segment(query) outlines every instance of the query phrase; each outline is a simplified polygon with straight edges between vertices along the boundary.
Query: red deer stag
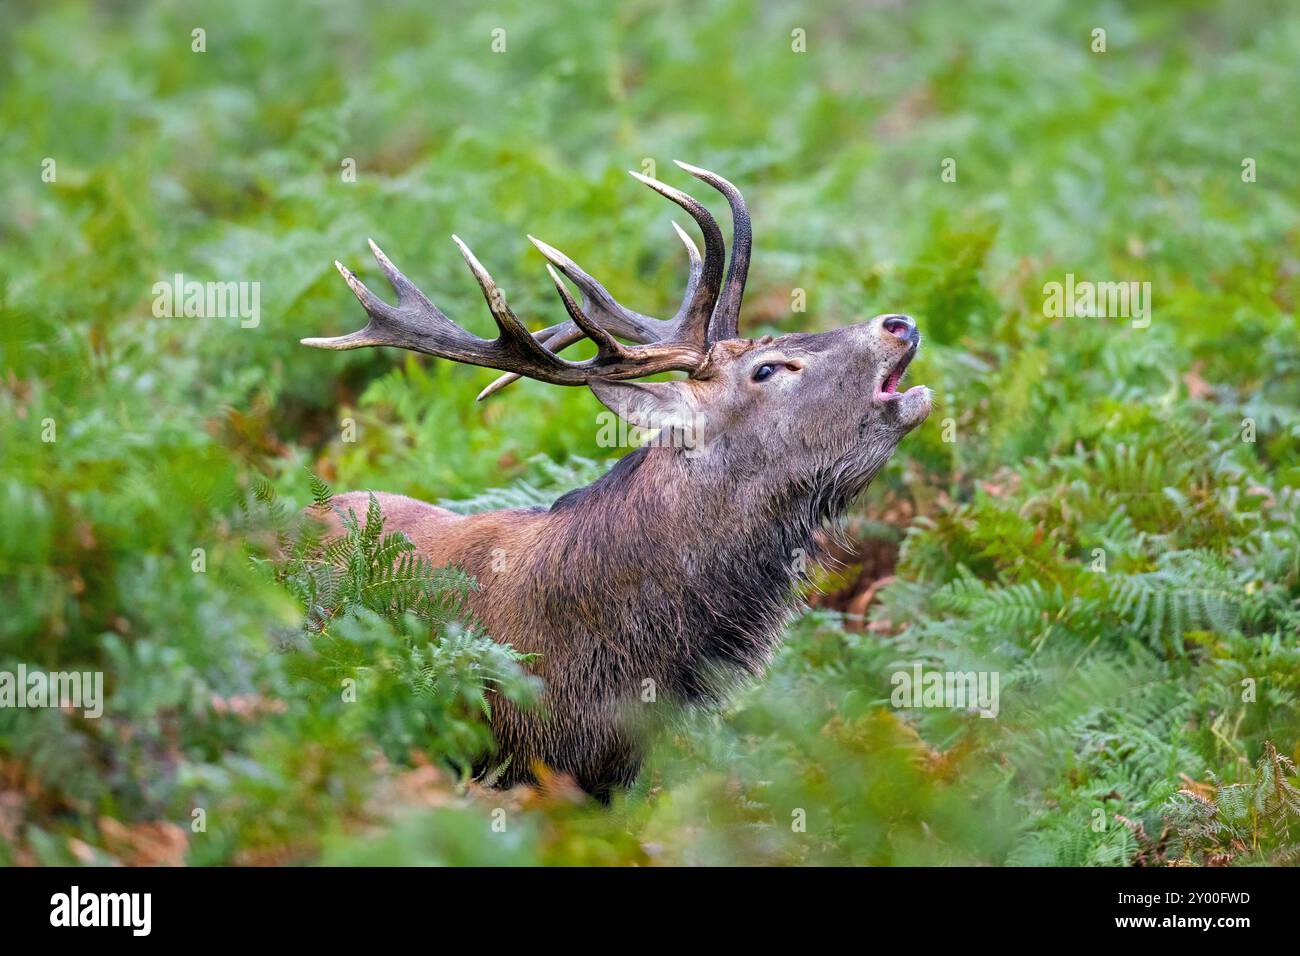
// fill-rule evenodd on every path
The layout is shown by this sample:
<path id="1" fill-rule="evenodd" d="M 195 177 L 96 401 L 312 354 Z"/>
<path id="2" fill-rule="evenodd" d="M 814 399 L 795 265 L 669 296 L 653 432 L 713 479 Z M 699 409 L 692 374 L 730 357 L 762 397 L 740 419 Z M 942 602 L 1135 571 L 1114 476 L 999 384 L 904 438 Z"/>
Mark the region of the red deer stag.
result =
<path id="1" fill-rule="evenodd" d="M 714 701 L 736 680 L 762 672 L 798 599 L 807 556 L 815 559 L 823 525 L 836 519 L 884 465 L 903 436 L 928 416 L 931 400 L 928 388 L 896 389 L 921 339 L 911 317 L 892 314 L 817 334 L 796 333 L 753 340 L 738 338 L 738 320 L 750 257 L 751 221 L 745 202 L 733 184 L 709 171 L 678 164 L 726 196 L 733 219 L 733 244 L 724 279 L 724 236 L 710 211 L 685 193 L 643 175 L 632 175 L 688 212 L 703 233 L 704 252 L 674 223 L 691 261 L 685 296 L 675 316 L 661 320 L 622 307 L 601 284 L 560 251 L 535 239 L 570 319 L 530 335 L 484 267 L 460 239 L 453 237 L 483 293 L 500 334 L 493 340 L 476 337 L 450 320 L 371 242 L 371 250 L 398 297 L 394 306 L 377 297 L 341 264 L 335 264 L 369 315 L 365 328 L 341 337 L 303 339 L 304 345 L 337 350 L 389 345 L 506 372 L 478 396 L 483 398 L 522 376 L 554 384 L 589 387 L 605 406 L 632 424 L 689 439 L 655 441 L 628 454 L 597 482 L 559 498 L 552 506 L 462 516 L 401 495 L 377 493 L 388 527 L 402 530 L 436 566 L 455 564 L 479 580 L 471 607 L 493 637 L 539 656 L 533 669 L 546 683 L 540 713 L 497 700 L 492 713 L 493 730 L 508 764 L 501 785 L 531 780 L 538 764 L 572 775 L 583 788 L 601 798 L 635 780 L 646 738 L 636 718 L 645 689 L 653 685 L 657 699 L 689 704 Z M 596 343 L 594 358 L 570 362 L 557 353 L 585 337 Z M 336 505 L 364 515 L 368 493 L 338 495 Z M 688 373 L 685 379 L 637 383 L 631 379 L 669 371 Z M 557 268 L 583 295 L 579 305 L 557 273 Z"/>

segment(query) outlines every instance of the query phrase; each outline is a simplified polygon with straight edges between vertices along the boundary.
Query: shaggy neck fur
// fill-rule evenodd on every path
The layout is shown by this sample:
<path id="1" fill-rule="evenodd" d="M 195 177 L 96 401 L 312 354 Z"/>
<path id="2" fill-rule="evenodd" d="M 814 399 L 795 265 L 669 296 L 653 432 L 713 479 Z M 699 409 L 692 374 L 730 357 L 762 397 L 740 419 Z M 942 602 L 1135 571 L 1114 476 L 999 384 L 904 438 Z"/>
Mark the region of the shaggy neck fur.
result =
<path id="1" fill-rule="evenodd" d="M 559 499 L 547 516 L 555 541 L 540 558 L 537 580 L 546 582 L 545 594 L 539 592 L 559 633 L 571 632 L 576 619 L 584 633 L 567 635 L 570 639 L 607 644 L 622 679 L 612 685 L 629 691 L 646 679 L 684 703 L 715 699 L 729 680 L 762 672 L 797 596 L 797 587 L 818 555 L 818 529 L 841 512 L 849 496 L 819 487 L 789 487 L 774 495 L 769 489 L 670 448 L 643 448 L 627 456 L 599 481 Z"/>
<path id="2" fill-rule="evenodd" d="M 513 579 L 510 593 L 484 594 L 486 615 L 506 604 L 524 639 L 516 646 L 541 655 L 532 668 L 545 682 L 544 716 L 520 711 L 504 700 L 494 710 L 494 731 L 505 750 L 519 757 L 502 778 L 504 784 L 531 780 L 530 758 L 573 775 L 586 790 L 599 796 L 635 781 L 648 729 L 680 705 L 716 702 L 738 683 L 763 672 L 798 597 L 798 586 L 819 554 L 819 532 L 828 520 L 837 517 L 892 450 L 892 444 L 877 455 L 829 466 L 814 480 L 775 489 L 759 480 L 670 448 L 643 448 L 629 454 L 601 479 L 558 500 L 549 511 L 531 512 L 539 544 L 529 555 L 527 573 Z"/>

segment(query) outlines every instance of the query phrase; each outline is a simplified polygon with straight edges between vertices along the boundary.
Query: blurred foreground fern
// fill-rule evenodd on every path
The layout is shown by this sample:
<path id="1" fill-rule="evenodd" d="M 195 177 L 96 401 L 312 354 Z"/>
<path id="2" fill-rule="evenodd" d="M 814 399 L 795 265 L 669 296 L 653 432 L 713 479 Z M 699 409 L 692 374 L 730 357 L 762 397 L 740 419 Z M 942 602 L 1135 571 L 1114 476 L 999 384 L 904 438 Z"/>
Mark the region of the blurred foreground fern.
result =
<path id="1" fill-rule="evenodd" d="M 338 689 L 352 703 L 365 690 L 396 694 L 386 711 L 387 731 L 400 713 L 403 723 L 432 733 L 423 749 L 454 766 L 462 776 L 491 749 L 491 738 L 480 719 L 491 715 L 490 696 L 498 693 L 527 706 L 535 700 L 539 684 L 523 667 L 534 659 L 490 638 L 475 621 L 465 601 L 477 582 L 457 567 L 437 567 L 420 555 L 404 532 L 384 532 L 385 516 L 372 493 L 364 516 L 337 508 L 329 485 L 311 474 L 312 507 L 303 515 L 288 518 L 268 484 L 256 484 L 253 497 L 268 519 L 277 523 L 278 556 L 254 559 L 255 564 L 269 568 L 275 580 L 297 600 L 303 609 L 305 641 L 294 645 L 302 660 L 291 666 L 293 674 Z M 409 730 L 395 736 L 376 726 L 376 740 L 396 757 L 416 741 Z M 330 511 L 338 518 L 342 532 L 329 537 L 321 518 Z"/>

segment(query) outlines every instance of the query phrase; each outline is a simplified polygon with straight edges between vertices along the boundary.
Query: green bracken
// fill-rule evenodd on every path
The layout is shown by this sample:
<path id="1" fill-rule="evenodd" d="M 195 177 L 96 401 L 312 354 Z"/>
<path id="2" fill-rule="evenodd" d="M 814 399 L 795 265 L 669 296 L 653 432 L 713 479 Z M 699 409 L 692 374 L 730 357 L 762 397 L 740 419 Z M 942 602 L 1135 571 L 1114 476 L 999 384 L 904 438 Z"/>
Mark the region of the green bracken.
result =
<path id="1" fill-rule="evenodd" d="M 0 506 L 0 669 L 102 670 L 107 700 L 98 720 L 71 709 L 0 709 L 0 863 L 961 864 L 1159 865 L 1288 864 L 1300 861 L 1300 356 L 1300 147 L 1294 104 L 1300 13 L 1286 3 L 1148 3 L 1089 12 L 1067 2 L 909 5 L 709 3 L 452 4 L 437 15 L 411 1 L 359 19 L 350 5 L 238 1 L 217 6 L 20 3 L 0 20 Z M 299 510 L 339 488 L 396 491 L 461 510 L 544 504 L 607 468 L 590 393 L 523 382 L 480 405 L 472 400 L 493 373 L 381 350 L 327 355 L 296 342 L 356 328 L 358 308 L 331 265 L 337 257 L 378 289 L 364 240 L 372 235 L 451 315 L 482 335 L 490 322 L 447 234 L 465 236 L 534 329 L 559 319 L 528 232 L 561 246 L 637 310 L 670 314 L 686 268 L 663 204 L 625 178 L 628 167 L 672 180 L 674 157 L 721 171 L 743 189 L 755 216 L 755 249 L 741 332 L 817 331 L 890 310 L 915 315 L 926 343 L 908 376 L 935 389 L 935 408 L 860 502 L 849 527 L 894 573 L 861 616 L 836 591 L 857 569 L 829 573 L 763 678 L 718 712 L 677 714 L 632 790 L 599 808 L 553 779 L 542 796 L 492 791 L 470 769 L 492 746 L 481 717 L 494 692 L 533 700 L 527 661 L 481 632 L 459 604 L 472 579 L 421 563 L 403 537 L 357 520 L 328 548 Z M 894 706 L 894 674 L 924 669 L 1000 675 L 998 716 L 967 708 Z M 154 285 L 188 280 L 260 283 L 258 319 L 154 315 Z M 1049 315 L 1043 287 L 1067 280 L 1151 282 L 1150 318 Z"/>

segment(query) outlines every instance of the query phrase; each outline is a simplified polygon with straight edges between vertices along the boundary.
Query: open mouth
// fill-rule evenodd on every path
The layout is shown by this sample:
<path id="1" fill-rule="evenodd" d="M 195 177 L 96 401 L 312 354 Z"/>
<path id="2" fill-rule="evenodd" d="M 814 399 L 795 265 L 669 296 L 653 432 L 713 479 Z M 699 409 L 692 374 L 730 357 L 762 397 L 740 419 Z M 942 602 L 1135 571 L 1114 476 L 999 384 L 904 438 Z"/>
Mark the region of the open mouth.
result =
<path id="1" fill-rule="evenodd" d="M 877 391 L 877 399 L 883 401 L 898 399 L 903 393 L 898 392 L 898 386 L 907 368 L 917 351 L 917 345 L 913 344 L 903 355 L 887 375 Z"/>

